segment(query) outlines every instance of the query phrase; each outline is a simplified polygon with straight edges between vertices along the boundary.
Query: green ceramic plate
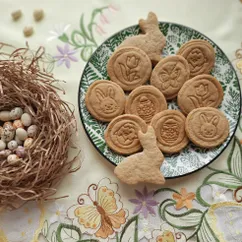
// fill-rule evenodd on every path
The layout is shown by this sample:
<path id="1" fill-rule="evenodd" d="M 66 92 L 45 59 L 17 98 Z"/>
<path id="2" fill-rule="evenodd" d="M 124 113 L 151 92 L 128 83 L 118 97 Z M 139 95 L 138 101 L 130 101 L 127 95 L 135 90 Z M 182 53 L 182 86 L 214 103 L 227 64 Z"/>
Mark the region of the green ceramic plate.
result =
<path id="1" fill-rule="evenodd" d="M 225 142 L 219 147 L 212 149 L 202 149 L 197 147 L 191 143 L 178 154 L 167 156 L 163 164 L 161 169 L 166 178 L 173 178 L 186 175 L 196 171 L 206 166 L 218 157 L 228 145 L 234 134 L 239 121 L 241 106 L 241 93 L 238 78 L 234 69 L 229 60 L 222 50 L 217 45 L 204 35 L 195 30 L 182 25 L 164 22 L 160 22 L 160 29 L 166 37 L 167 42 L 163 52 L 163 56 L 174 55 L 182 44 L 192 39 L 204 39 L 210 42 L 214 48 L 216 53 L 216 62 L 211 74 L 219 80 L 224 90 L 224 99 L 219 109 L 224 112 L 229 121 L 230 127 L 230 131 L 229 136 Z M 84 100 L 86 92 L 91 83 L 99 79 L 109 79 L 107 72 L 106 65 L 109 58 L 117 46 L 121 44 L 124 39 L 131 36 L 138 35 L 140 30 L 138 24 L 120 31 L 108 39 L 100 46 L 99 46 L 86 65 L 81 78 L 79 93 L 79 106 L 81 118 L 86 132 L 89 138 L 98 151 L 110 162 L 116 165 L 121 162 L 124 157 L 115 153 L 107 147 L 104 138 L 104 134 L 107 124 L 95 120 L 89 113 L 86 108 Z M 173 101 L 168 103 L 169 109 L 178 109 L 176 102 Z"/>

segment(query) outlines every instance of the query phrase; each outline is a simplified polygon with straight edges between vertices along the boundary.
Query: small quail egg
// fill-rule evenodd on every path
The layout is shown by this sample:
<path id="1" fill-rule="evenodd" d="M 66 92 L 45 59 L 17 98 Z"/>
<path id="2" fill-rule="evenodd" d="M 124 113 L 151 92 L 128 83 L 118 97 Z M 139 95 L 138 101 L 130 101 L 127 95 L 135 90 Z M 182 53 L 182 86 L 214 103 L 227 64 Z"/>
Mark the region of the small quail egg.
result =
<path id="1" fill-rule="evenodd" d="M 27 138 L 24 142 L 24 146 L 25 148 L 29 148 L 32 144 L 33 143 L 33 139 L 31 138 Z"/>
<path id="2" fill-rule="evenodd" d="M 14 165 L 18 163 L 19 163 L 20 159 L 16 154 L 10 154 L 7 158 L 8 163 L 12 165 Z"/>
<path id="3" fill-rule="evenodd" d="M 24 126 L 21 120 L 19 119 L 17 121 L 16 119 L 13 123 L 13 126 L 15 129 L 20 128 L 24 128 Z"/>
<path id="4" fill-rule="evenodd" d="M 18 146 L 18 144 L 16 140 L 13 140 L 9 142 L 7 146 L 8 146 L 8 149 L 13 150 L 17 148 Z"/>
<path id="5" fill-rule="evenodd" d="M 1 151 L 0 152 L 0 159 L 4 159 L 8 157 L 12 152 L 10 150 L 6 149 Z"/>
<path id="6" fill-rule="evenodd" d="M 10 112 L 8 111 L 1 111 L 0 114 L 0 120 L 5 122 L 6 121 L 7 121 L 11 120 L 10 116 Z"/>
<path id="7" fill-rule="evenodd" d="M 13 128 L 13 123 L 9 121 L 7 123 L 6 121 L 3 125 L 3 128 L 10 127 L 12 130 Z"/>
<path id="8" fill-rule="evenodd" d="M 22 108 L 18 107 L 13 108 L 10 112 L 10 119 L 13 120 L 20 119 L 23 113 L 23 112 Z"/>
<path id="9" fill-rule="evenodd" d="M 21 158 L 24 158 L 26 155 L 25 148 L 22 146 L 18 146 L 16 150 L 16 155 Z"/>
<path id="10" fill-rule="evenodd" d="M 8 142 L 12 140 L 13 139 L 15 135 L 15 131 L 13 127 L 7 126 L 8 127 L 4 128 L 2 133 L 1 138 L 4 142 Z"/>
<path id="11" fill-rule="evenodd" d="M 6 146 L 6 143 L 4 141 L 0 140 L 0 151 L 5 150 Z"/>
<path id="12" fill-rule="evenodd" d="M 27 130 L 28 136 L 29 137 L 34 138 L 32 137 L 36 136 L 37 132 L 37 126 L 36 125 L 32 125 L 30 126 L 29 126 Z"/>
<path id="13" fill-rule="evenodd" d="M 18 138 L 19 137 L 15 135 L 15 136 L 14 140 L 19 144 L 17 145 L 22 145 L 23 143 L 23 141 Z"/>
<path id="14" fill-rule="evenodd" d="M 26 113 L 25 113 L 21 116 L 21 120 L 24 126 L 28 126 L 27 127 L 31 125 L 32 121 L 32 118 L 30 114 Z"/>
<path id="15" fill-rule="evenodd" d="M 0 138 L 1 136 L 3 131 L 3 127 L 1 125 L 0 127 Z"/>
<path id="16" fill-rule="evenodd" d="M 22 128 L 18 128 L 16 131 L 16 136 L 17 136 L 19 140 L 23 141 L 28 138 L 27 137 L 27 135 L 28 137 L 27 132 L 26 130 Z"/>

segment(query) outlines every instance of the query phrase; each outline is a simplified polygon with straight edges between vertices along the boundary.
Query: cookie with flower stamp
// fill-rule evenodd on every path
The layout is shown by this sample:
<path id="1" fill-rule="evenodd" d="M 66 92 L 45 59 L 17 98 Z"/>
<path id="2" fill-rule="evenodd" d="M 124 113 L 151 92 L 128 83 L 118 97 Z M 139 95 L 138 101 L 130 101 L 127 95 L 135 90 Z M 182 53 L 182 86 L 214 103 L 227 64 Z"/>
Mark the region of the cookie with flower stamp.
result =
<path id="1" fill-rule="evenodd" d="M 169 56 L 161 60 L 155 67 L 152 72 L 151 79 L 150 78 L 151 85 L 155 86 L 157 88 L 163 93 L 167 100 L 170 100 L 176 97 L 180 89 L 185 82 L 189 79 L 190 73 L 190 69 L 188 63 L 184 57 L 177 55 L 175 56 Z"/>
<path id="2" fill-rule="evenodd" d="M 185 117 L 180 111 L 176 110 L 166 110 L 157 114 L 153 117 L 151 121 L 151 125 L 154 129 L 156 134 L 158 147 L 160 148 L 160 150 L 166 153 L 170 153 L 170 154 L 178 152 L 184 148 L 188 143 L 189 141 L 185 131 L 185 122 L 186 118 Z"/>
<path id="3" fill-rule="evenodd" d="M 124 92 L 120 86 L 115 83 L 105 80 L 98 80 L 91 84 L 87 91 L 85 98 L 85 100 L 86 106 L 91 115 L 98 120 L 102 121 L 107 122 L 111 121 L 114 118 L 122 114 L 124 111 L 126 99 Z"/>
<path id="4" fill-rule="evenodd" d="M 143 84 L 149 80 L 151 73 L 152 69 L 152 65 L 150 60 L 148 56 L 145 52 L 138 48 L 134 47 L 122 47 L 115 51 L 110 58 L 107 65 L 107 71 L 109 76 L 111 80 L 119 85 L 126 91 L 130 91 Z"/>
<path id="5" fill-rule="evenodd" d="M 133 114 L 138 116 L 144 120 L 147 124 L 151 121 L 152 117 L 157 113 L 167 109 L 167 103 L 165 98 L 163 94 L 156 88 L 152 86 L 148 86 L 144 85 L 146 86 L 142 86 L 135 89 L 130 93 L 126 102 L 125 111 L 125 113 L 129 114 Z"/>
<path id="6" fill-rule="evenodd" d="M 203 148 L 212 148 L 217 146 L 221 144 L 225 141 L 229 134 L 229 123 L 225 115 L 219 110 L 215 108 L 209 107 L 205 107 L 201 108 L 195 109 L 187 116 L 185 128 L 187 135 L 192 142 L 196 145 Z"/>
<path id="7" fill-rule="evenodd" d="M 146 132 L 147 128 L 147 126 L 144 120 L 137 116 L 129 114 L 125 114 L 120 116 L 119 116 L 112 120 L 105 131 L 104 136 L 107 145 L 114 151 L 120 154 L 122 154 L 126 155 L 134 153 L 140 150 L 141 149 L 141 145 L 138 137 L 138 133 L 139 131 Z"/>
<path id="8" fill-rule="evenodd" d="M 202 74 L 209 74 L 213 67 L 214 67 L 215 61 L 215 52 L 213 47 L 209 42 L 205 40 L 196 39 L 188 42 L 182 45 L 180 49 L 178 50 L 177 55 L 182 55 L 187 61 L 189 65 L 190 69 L 190 77 L 193 77 Z"/>
<path id="9" fill-rule="evenodd" d="M 214 77 L 210 75 L 207 75 L 203 74 L 205 75 L 200 75 L 193 78 L 189 80 L 183 85 L 178 94 L 178 98 L 177 99 L 178 105 L 182 111 L 186 115 L 194 109 L 196 108 L 205 107 L 213 107 L 217 108 L 221 103 L 223 99 L 223 89 L 219 81 Z"/>

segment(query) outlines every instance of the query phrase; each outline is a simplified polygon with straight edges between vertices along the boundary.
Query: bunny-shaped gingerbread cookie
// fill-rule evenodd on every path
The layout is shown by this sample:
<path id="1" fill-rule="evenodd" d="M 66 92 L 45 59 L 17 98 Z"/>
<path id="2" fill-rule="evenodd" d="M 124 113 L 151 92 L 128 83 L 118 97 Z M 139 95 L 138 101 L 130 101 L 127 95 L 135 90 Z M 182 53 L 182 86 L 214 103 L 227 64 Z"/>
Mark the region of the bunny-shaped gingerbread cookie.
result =
<path id="1" fill-rule="evenodd" d="M 156 15 L 152 12 L 149 12 L 147 20 L 141 19 L 139 21 L 139 25 L 141 29 L 143 34 L 137 36 L 133 36 L 124 40 L 120 46 L 120 47 L 129 46 L 133 46 L 137 47 L 141 49 L 148 55 L 151 60 L 153 65 L 156 65 L 161 59 L 161 53 L 166 43 L 166 41 L 165 37 L 162 33 L 159 28 L 159 23 Z"/>
<path id="2" fill-rule="evenodd" d="M 152 126 L 148 126 L 148 129 L 146 133 L 139 131 L 138 136 L 141 144 L 143 148 L 142 152 L 134 154 L 125 158 L 122 162 L 118 164 L 114 171 L 115 175 L 123 182 L 129 184 L 136 184 L 139 182 L 151 183 L 156 184 L 165 184 L 165 179 L 163 175 L 160 170 L 160 166 L 164 160 L 164 156 L 157 146 L 156 141 L 156 137 L 155 132 Z"/>

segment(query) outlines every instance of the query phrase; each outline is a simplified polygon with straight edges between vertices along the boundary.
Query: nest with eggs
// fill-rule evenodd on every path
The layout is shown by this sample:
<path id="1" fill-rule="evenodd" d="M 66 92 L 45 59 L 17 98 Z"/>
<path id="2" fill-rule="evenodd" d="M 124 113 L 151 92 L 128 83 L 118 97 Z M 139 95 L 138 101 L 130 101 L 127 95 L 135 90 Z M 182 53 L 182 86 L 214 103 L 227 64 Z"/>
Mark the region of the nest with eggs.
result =
<path id="1" fill-rule="evenodd" d="M 11 46 L 4 44 L 0 44 L 1 53 L 0 64 L 0 111 L 5 110 L 9 110 L 14 107 L 20 107 L 26 110 L 32 115 L 34 122 L 38 127 L 38 134 L 30 148 L 27 151 L 26 157 L 16 164 L 9 164 L 6 159 L 0 160 L 0 210 L 17 208 L 27 201 L 34 200 L 47 200 L 56 193 L 56 186 L 64 176 L 68 173 L 76 171 L 80 166 L 72 167 L 77 157 L 71 159 L 68 157 L 69 149 L 72 145 L 71 139 L 72 135 L 76 130 L 76 122 L 73 112 L 67 103 L 61 99 L 57 92 L 63 90 L 57 86 L 58 82 L 45 68 L 43 58 L 45 54 L 42 47 L 35 52 L 31 51 L 28 46 L 26 48 L 16 49 L 9 55 L 2 51 L 4 47 L 11 48 Z"/>

